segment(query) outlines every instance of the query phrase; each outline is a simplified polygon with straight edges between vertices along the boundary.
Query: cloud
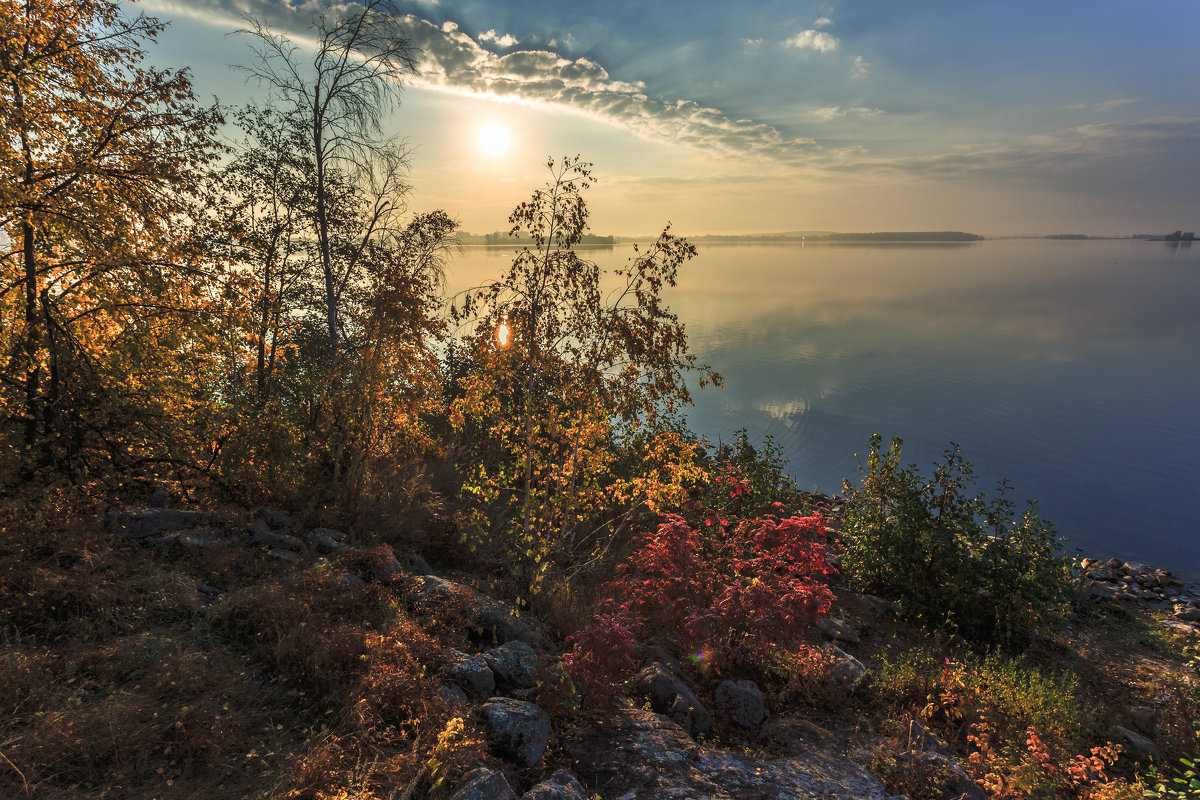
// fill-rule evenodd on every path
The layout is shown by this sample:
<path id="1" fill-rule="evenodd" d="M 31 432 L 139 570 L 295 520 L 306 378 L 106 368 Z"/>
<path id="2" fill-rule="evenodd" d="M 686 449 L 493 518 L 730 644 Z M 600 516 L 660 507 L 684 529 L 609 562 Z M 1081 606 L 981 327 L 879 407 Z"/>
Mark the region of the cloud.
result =
<path id="1" fill-rule="evenodd" d="M 520 43 L 513 35 L 507 33 L 499 36 L 494 29 L 481 33 L 478 37 L 480 41 L 492 41 L 502 48 L 510 48 Z"/>
<path id="2" fill-rule="evenodd" d="M 860 55 L 855 57 L 854 64 L 851 74 L 851 78 L 865 78 L 869 76 L 871 64 L 865 61 L 863 57 Z"/>
<path id="3" fill-rule="evenodd" d="M 821 17 L 816 20 L 813 24 L 815 28 L 821 28 L 826 27 L 832 24 L 832 20 L 827 17 Z"/>
<path id="4" fill-rule="evenodd" d="M 745 46 L 752 47 L 756 47 L 761 46 L 764 42 L 764 38 L 758 37 L 760 38 L 743 38 L 739 40 Z"/>
<path id="5" fill-rule="evenodd" d="M 1136 102 L 1136 100 L 1132 98 L 1119 98 L 1097 104 L 1097 108 L 1102 111 L 1108 111 L 1124 105 Z"/>
<path id="6" fill-rule="evenodd" d="M 810 112 L 810 116 L 823 121 L 828 121 L 850 117 L 864 118 L 879 117 L 887 114 L 884 110 L 876 108 L 860 107 L 843 108 L 843 107 L 834 106 L 815 109 Z"/>
<path id="7" fill-rule="evenodd" d="M 840 41 L 835 37 L 827 33 L 813 29 L 809 29 L 793 35 L 786 40 L 785 44 L 798 49 L 810 49 L 822 53 L 830 52 L 837 49 Z"/>

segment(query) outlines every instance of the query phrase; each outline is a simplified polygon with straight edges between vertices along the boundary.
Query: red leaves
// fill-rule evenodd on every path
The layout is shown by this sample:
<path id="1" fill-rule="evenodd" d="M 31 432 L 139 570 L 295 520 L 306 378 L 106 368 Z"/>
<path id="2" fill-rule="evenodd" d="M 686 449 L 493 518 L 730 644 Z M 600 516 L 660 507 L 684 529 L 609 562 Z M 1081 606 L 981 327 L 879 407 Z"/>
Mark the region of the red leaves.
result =
<path id="1" fill-rule="evenodd" d="M 824 532 L 824 521 L 820 516 L 778 518 L 770 515 L 750 520 L 727 520 L 710 511 L 705 529 L 697 530 L 679 515 L 667 515 L 663 523 L 643 537 L 641 545 L 631 554 L 620 579 L 608 586 L 617 607 L 632 620 L 639 632 L 662 635 L 689 648 L 708 646 L 720 653 L 740 652 L 744 656 L 759 656 L 768 646 L 796 642 L 830 606 L 834 596 L 819 577 L 831 572 Z"/>

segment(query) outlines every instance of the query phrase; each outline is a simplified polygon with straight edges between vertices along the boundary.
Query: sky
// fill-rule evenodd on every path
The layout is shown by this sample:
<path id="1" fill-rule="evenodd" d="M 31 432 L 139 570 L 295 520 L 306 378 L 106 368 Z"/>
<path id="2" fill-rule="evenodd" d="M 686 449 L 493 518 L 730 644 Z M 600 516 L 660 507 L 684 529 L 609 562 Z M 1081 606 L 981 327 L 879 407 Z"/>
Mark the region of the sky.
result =
<path id="1" fill-rule="evenodd" d="M 853 2 L 645 0 L 397 0 L 405 31 L 418 53 L 419 73 L 408 78 L 401 105 L 387 123 L 411 147 L 412 210 L 445 209 L 473 234 L 505 229 L 509 212 L 547 179 L 546 158 L 579 155 L 594 165 L 595 185 L 588 193 L 594 233 L 651 236 L 669 222 L 682 235 L 819 231 L 962 230 L 990 236 L 1068 233 L 1123 235 L 1200 229 L 1200 6 L 1196 0 L 1010 0 L 999 2 L 857 0 Z M 154 65 L 191 68 L 197 93 L 233 107 L 266 94 L 229 65 L 252 63 L 251 37 L 231 34 L 251 17 L 303 44 L 315 11 L 325 3 L 308 0 L 142 0 L 128 7 L 172 22 L 148 54 Z"/>

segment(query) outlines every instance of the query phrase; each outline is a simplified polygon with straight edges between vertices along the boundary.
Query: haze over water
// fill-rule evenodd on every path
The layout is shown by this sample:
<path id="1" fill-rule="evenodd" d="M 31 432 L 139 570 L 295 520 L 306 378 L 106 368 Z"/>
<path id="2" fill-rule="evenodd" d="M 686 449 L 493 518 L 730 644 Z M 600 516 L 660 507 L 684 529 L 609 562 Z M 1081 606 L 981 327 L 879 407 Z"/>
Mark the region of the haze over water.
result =
<path id="1" fill-rule="evenodd" d="M 1200 248 L 1135 241 L 996 240 L 964 245 L 711 245 L 686 267 L 667 301 L 685 323 L 693 351 L 724 375 L 726 388 L 699 392 L 688 416 L 691 428 L 715 441 L 745 426 L 755 443 L 768 433 L 783 447 L 800 488 L 839 493 L 843 477 L 858 480 L 858 465 L 872 432 L 904 438 L 904 460 L 927 474 L 950 442 L 957 442 L 979 477 L 978 488 L 990 490 L 1001 477 L 1010 479 L 1020 506 L 1027 497 L 1039 499 L 1042 515 L 1086 555 L 1144 560 L 1197 582 L 1200 572 Z M 512 255 L 507 248 L 468 248 L 450 268 L 453 287 L 497 275 Z M 628 247 L 588 252 L 605 266 L 624 262 Z"/>

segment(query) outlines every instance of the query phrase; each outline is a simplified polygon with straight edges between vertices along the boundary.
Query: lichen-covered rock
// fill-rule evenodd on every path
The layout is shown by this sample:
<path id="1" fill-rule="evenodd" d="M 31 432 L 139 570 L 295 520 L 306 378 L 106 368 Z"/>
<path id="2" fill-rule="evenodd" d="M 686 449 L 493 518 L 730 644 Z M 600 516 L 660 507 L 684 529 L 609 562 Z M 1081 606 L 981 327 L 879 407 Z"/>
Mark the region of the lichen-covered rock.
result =
<path id="1" fill-rule="evenodd" d="M 451 795 L 449 800 L 519 800 L 502 774 L 485 767 L 479 767 L 467 774 Z"/>
<path id="2" fill-rule="evenodd" d="M 502 757 L 517 761 L 527 767 L 537 765 L 549 741 L 550 719 L 547 713 L 535 704 L 525 701 L 504 697 L 495 697 L 483 706 L 483 714 L 492 747 Z"/>
<path id="3" fill-rule="evenodd" d="M 587 800 L 586 791 L 576 776 L 567 770 L 558 769 L 547 779 L 537 784 L 522 796 L 520 800 Z"/>
<path id="4" fill-rule="evenodd" d="M 750 680 L 731 681 L 727 680 L 719 684 L 715 692 L 714 698 L 718 707 L 725 712 L 734 723 L 742 727 L 751 728 L 760 725 L 766 717 L 766 712 L 763 694 L 755 682 Z"/>
<path id="5" fill-rule="evenodd" d="M 488 698 L 493 694 L 496 684 L 494 673 L 483 657 L 472 655 L 451 649 L 447 654 L 444 669 L 446 676 L 464 690 L 470 698 L 477 700 Z"/>
<path id="6" fill-rule="evenodd" d="M 503 692 L 518 689 L 527 689 L 534 686 L 538 660 L 538 654 L 532 646 L 522 641 L 511 641 L 485 652 L 482 656 L 495 676 L 496 684 Z"/>

